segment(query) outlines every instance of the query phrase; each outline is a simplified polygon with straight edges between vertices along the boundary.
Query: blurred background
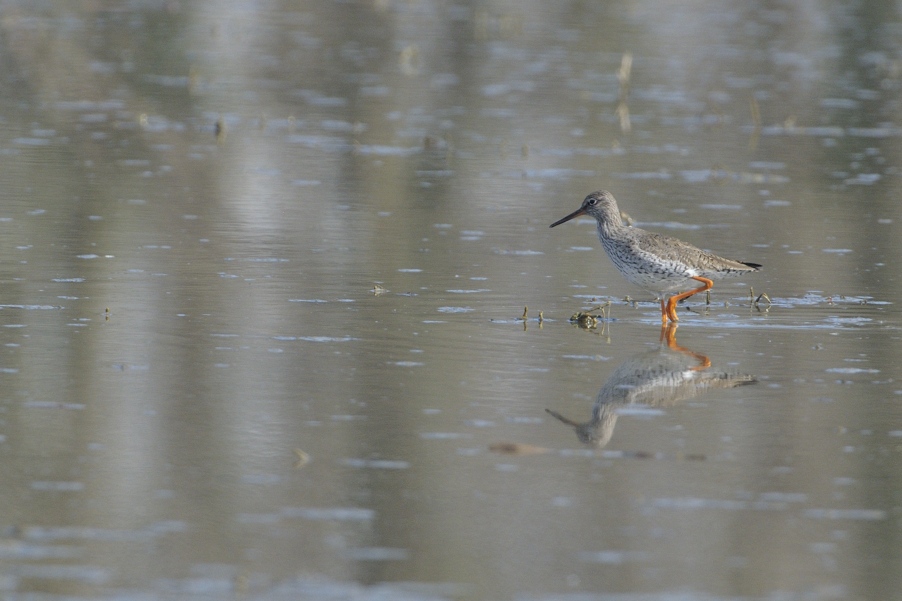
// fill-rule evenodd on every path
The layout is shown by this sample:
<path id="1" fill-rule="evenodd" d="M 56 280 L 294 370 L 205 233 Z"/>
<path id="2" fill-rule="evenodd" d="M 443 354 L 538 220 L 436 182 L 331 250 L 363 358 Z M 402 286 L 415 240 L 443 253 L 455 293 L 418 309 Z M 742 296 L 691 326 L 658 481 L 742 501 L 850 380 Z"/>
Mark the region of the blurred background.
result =
<path id="1" fill-rule="evenodd" d="M 902 585 L 902 512 L 899 263 L 902 13 L 896 2 L 434 2 L 417 0 L 204 2 L 98 1 L 0 3 L 0 595 L 5 599 L 801 599 L 894 598 Z M 709 306 L 698 294 L 681 310 L 680 331 L 660 332 L 658 303 L 615 272 L 586 218 L 548 230 L 594 189 L 610 189 L 635 223 L 729 257 L 764 264 L 762 273 L 715 285 Z M 579 311 L 603 316 L 580 327 L 568 321 Z"/>

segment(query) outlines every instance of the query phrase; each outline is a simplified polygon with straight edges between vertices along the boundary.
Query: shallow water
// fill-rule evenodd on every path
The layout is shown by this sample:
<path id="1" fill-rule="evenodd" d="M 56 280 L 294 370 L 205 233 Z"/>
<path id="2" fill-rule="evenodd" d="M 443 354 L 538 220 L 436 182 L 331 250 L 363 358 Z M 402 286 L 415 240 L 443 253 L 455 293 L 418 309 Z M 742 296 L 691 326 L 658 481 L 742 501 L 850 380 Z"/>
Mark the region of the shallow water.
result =
<path id="1" fill-rule="evenodd" d="M 902 421 L 899 243 L 898 13 L 892 5 L 809 7 L 736 3 L 710 13 L 692 6 L 671 14 L 654 4 L 491 7 L 408 2 L 217 5 L 197 3 L 113 4 L 4 7 L 0 106 L 2 294 L 0 305 L 0 592 L 5 599 L 889 599 L 899 588 Z M 761 273 L 715 284 L 709 304 L 699 294 L 679 309 L 680 327 L 661 331 L 658 303 L 617 275 L 585 218 L 549 230 L 592 190 L 610 188 L 636 224 L 763 267 Z M 602 316 L 590 329 L 569 322 L 579 310 Z"/>

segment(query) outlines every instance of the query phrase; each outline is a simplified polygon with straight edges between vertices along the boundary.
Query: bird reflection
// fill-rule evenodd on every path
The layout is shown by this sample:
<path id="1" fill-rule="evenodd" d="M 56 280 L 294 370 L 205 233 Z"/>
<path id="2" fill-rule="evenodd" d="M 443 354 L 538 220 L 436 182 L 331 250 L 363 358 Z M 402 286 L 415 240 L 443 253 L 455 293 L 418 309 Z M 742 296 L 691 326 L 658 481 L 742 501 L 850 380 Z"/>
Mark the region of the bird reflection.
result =
<path id="1" fill-rule="evenodd" d="M 682 400 L 693 398 L 712 389 L 725 389 L 757 382 L 754 376 L 711 370 L 711 360 L 706 356 L 678 345 L 675 338 L 676 325 L 671 324 L 661 328 L 661 348 L 631 357 L 619 365 L 599 390 L 592 411 L 591 420 L 584 422 L 575 422 L 550 409 L 545 410 L 561 422 L 573 427 L 580 442 L 598 448 L 605 447 L 612 437 L 619 410 L 628 405 L 643 405 L 655 407 L 670 406 Z"/>

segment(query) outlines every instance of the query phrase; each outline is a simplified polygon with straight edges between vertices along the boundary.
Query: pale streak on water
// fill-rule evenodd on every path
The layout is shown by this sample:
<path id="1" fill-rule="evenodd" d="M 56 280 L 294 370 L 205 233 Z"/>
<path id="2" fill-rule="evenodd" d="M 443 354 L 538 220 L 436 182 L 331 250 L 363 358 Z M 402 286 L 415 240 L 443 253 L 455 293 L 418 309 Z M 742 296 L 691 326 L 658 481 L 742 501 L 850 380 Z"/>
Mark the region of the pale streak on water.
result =
<path id="1" fill-rule="evenodd" d="M 217 3 L 12 5 L 4 7 L 0 110 L 2 279 L 0 318 L 0 595 L 12 599 L 684 599 L 891 599 L 901 587 L 898 550 L 902 436 L 898 257 L 900 253 L 898 12 L 890 5 L 777 6 L 758 3 L 662 10 L 656 2 L 508 6 L 402 2 L 221 5 Z M 548 230 L 590 191 L 611 189 L 634 223 L 764 267 L 760 274 L 716 284 L 708 307 L 698 296 L 684 309 L 672 349 L 660 344 L 658 304 L 615 274 L 586 219 Z M 609 316 L 585 331 L 567 319 L 611 300 Z M 624 51 L 633 57 L 628 91 L 617 80 Z"/>

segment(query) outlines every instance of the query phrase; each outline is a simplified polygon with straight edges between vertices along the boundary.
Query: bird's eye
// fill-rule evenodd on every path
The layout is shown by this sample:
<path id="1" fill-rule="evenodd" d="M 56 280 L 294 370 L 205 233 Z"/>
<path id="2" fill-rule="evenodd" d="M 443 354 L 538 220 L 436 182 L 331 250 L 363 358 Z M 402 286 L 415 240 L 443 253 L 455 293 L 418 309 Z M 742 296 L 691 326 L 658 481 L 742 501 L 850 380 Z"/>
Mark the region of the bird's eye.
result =
<path id="1" fill-rule="evenodd" d="M 598 199 L 596 197 L 592 197 L 587 200 L 587 205 L 590 206 L 594 206 L 598 203 Z"/>

